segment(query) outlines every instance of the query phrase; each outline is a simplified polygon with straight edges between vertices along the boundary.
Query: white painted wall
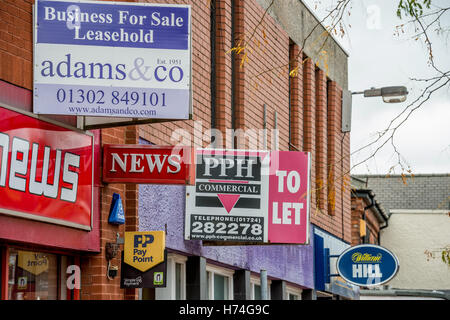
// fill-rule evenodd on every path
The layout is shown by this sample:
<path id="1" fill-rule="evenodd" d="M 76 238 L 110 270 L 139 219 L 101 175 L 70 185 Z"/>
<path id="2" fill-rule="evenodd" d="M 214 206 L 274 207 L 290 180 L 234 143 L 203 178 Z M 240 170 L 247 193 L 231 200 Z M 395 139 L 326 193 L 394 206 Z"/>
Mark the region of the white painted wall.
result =
<path id="1" fill-rule="evenodd" d="M 396 276 L 386 284 L 393 288 L 410 289 L 435 289 L 437 290 L 450 289 L 450 267 L 442 262 L 439 249 L 450 245 L 450 220 L 449 211 L 441 210 L 391 210 L 392 214 L 389 219 L 389 226 L 381 231 L 381 246 L 391 250 L 398 258 L 400 266 L 399 271 Z M 436 258 L 427 260 L 426 250 L 434 253 Z"/>

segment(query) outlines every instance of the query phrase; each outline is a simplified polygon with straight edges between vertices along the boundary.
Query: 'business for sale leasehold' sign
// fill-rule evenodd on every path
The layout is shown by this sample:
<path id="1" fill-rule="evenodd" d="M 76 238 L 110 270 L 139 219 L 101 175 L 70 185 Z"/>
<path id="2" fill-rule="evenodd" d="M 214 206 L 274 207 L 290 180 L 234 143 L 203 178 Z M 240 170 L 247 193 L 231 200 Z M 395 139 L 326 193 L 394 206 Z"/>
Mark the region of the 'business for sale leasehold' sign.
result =
<path id="1" fill-rule="evenodd" d="M 190 5 L 129 4 L 120 2 L 78 1 L 57 1 L 37 0 L 35 9 L 34 70 L 34 113 L 142 118 L 175 119 L 188 119 L 190 111 L 191 61 L 190 24 Z"/>

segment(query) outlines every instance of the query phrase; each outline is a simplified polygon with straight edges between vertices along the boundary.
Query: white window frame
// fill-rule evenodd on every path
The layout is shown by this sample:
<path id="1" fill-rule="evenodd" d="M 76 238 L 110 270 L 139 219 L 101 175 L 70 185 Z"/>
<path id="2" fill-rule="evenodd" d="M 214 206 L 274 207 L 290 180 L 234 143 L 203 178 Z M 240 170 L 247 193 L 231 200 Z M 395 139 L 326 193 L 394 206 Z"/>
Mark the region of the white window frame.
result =
<path id="1" fill-rule="evenodd" d="M 234 298 L 234 293 L 233 280 L 234 270 L 228 269 L 221 267 L 213 265 L 207 264 L 206 267 L 207 277 L 210 276 L 209 277 L 208 281 L 209 285 L 207 289 L 208 290 L 208 294 L 209 300 L 214 300 L 214 274 L 217 274 L 225 277 L 228 278 L 228 296 L 226 300 L 233 300 Z"/>
<path id="2" fill-rule="evenodd" d="M 283 295 L 285 295 L 284 299 L 287 300 L 289 300 L 289 294 L 292 294 L 298 296 L 298 300 L 302 300 L 302 289 L 291 285 L 286 285 L 285 294 Z"/>
<path id="3" fill-rule="evenodd" d="M 185 301 L 186 297 L 186 265 L 187 257 L 185 256 L 172 253 L 168 253 L 167 258 L 167 271 L 166 280 L 167 288 L 155 288 L 155 300 L 176 300 L 176 263 L 181 264 L 181 292 L 180 299 Z"/>
<path id="4" fill-rule="evenodd" d="M 255 285 L 257 285 L 261 286 L 261 280 L 260 276 L 254 275 L 252 274 L 250 278 L 250 285 L 251 295 L 250 299 L 253 300 L 255 300 L 254 289 L 255 289 Z M 271 280 L 267 279 L 267 299 L 270 300 L 271 298 Z"/>

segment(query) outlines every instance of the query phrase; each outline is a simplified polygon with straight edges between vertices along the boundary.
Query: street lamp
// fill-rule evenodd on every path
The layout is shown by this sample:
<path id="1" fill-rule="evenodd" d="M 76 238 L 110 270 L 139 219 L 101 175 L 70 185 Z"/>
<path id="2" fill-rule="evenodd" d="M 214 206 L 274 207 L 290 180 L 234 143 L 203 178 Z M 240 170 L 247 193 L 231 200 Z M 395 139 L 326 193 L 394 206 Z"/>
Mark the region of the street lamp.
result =
<path id="1" fill-rule="evenodd" d="M 356 92 L 352 92 L 348 90 L 343 90 L 342 105 L 342 132 L 349 132 L 351 129 L 351 123 L 352 101 L 352 95 L 362 94 L 366 97 L 376 97 L 381 96 L 384 103 L 400 103 L 406 101 L 408 93 L 407 88 L 403 86 L 389 86 L 391 87 L 373 88 L 362 91 Z"/>
<path id="2" fill-rule="evenodd" d="M 385 87 L 377 89 L 372 87 L 371 89 L 366 90 L 358 92 L 352 92 L 352 94 L 364 94 L 364 97 L 373 97 L 382 96 L 384 103 L 398 103 L 403 102 L 406 100 L 408 92 L 406 87 L 402 86 L 392 86 L 390 87 Z"/>

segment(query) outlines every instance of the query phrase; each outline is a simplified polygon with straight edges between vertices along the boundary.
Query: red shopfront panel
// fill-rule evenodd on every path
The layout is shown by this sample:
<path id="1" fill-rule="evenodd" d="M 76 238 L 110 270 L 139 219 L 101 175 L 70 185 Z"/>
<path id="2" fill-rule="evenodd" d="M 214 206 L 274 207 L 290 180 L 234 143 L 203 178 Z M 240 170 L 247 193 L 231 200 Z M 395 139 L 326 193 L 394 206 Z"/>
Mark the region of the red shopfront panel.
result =
<path id="1" fill-rule="evenodd" d="M 116 145 L 106 144 L 103 148 L 103 181 L 107 183 L 168 184 L 189 184 L 192 177 L 193 179 L 193 153 L 190 147 L 168 146 L 140 145 Z"/>
<path id="2" fill-rule="evenodd" d="M 32 114 L 0 106 L 0 238 L 15 241 L 68 249 L 92 251 L 99 251 L 98 204 L 99 190 L 94 185 L 93 177 L 94 167 L 98 165 L 98 160 L 94 163 L 94 141 L 99 146 L 99 134 L 94 135 L 69 129 L 50 122 L 39 120 Z"/>
<path id="3" fill-rule="evenodd" d="M 92 223 L 93 161 L 93 136 L 77 132 L 4 108 L 0 108 L 0 146 L 2 150 L 0 158 L 0 212 L 6 214 L 73 227 L 90 231 Z"/>

